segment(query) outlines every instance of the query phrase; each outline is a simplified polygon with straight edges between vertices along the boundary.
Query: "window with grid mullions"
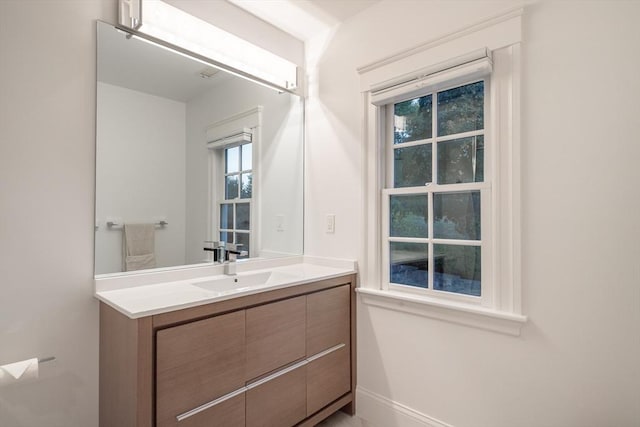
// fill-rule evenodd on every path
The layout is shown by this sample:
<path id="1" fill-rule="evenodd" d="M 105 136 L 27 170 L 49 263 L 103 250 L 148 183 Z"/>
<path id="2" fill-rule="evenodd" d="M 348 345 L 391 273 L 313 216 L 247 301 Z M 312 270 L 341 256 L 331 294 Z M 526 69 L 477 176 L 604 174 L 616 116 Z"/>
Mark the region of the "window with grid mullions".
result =
<path id="1" fill-rule="evenodd" d="M 224 149 L 224 199 L 219 205 L 219 233 L 220 241 L 242 245 L 242 250 L 250 254 L 251 214 L 251 205 L 253 193 L 252 143 L 250 142 Z"/>
<path id="2" fill-rule="evenodd" d="M 488 84 L 484 79 L 428 92 L 385 106 L 387 165 L 386 184 L 383 193 L 383 235 L 385 239 L 383 250 L 386 280 L 390 288 L 470 300 L 483 298 L 483 283 L 489 279 L 489 211 L 490 183 L 486 181 L 485 139 Z"/>

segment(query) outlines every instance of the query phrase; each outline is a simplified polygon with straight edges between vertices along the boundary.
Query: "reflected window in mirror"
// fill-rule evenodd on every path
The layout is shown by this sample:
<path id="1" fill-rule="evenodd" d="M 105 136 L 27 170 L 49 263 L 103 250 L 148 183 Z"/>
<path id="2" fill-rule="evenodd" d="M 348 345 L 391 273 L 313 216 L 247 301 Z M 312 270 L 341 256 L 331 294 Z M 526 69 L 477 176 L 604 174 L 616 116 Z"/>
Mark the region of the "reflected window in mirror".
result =
<path id="1" fill-rule="evenodd" d="M 238 249 L 248 254 L 237 258 L 248 258 L 251 253 L 251 237 L 252 233 L 251 210 L 253 190 L 253 175 L 252 164 L 253 142 L 247 142 L 240 145 L 236 145 L 220 149 L 223 153 L 224 171 L 220 167 L 220 181 L 224 186 L 224 190 L 215 194 L 224 194 L 224 199 L 218 202 L 219 208 L 218 234 L 220 242 L 232 243 L 239 245 Z"/>

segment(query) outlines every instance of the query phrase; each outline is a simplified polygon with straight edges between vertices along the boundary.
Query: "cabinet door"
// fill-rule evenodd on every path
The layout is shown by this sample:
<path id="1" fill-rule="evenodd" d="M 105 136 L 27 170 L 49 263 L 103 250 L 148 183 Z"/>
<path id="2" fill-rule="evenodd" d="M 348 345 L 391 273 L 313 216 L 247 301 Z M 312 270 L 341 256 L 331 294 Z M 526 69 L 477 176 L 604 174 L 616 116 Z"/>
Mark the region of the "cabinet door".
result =
<path id="1" fill-rule="evenodd" d="M 235 312 L 158 331 L 156 339 L 156 425 L 160 427 L 192 425 L 197 426 L 202 425 L 213 426 L 220 425 L 214 418 L 210 419 L 206 414 L 217 413 L 219 410 L 207 410 L 178 424 L 176 417 L 244 386 L 245 358 L 245 311 Z M 229 422 L 225 425 L 244 425 L 244 412 L 242 421 Z"/>
<path id="2" fill-rule="evenodd" d="M 246 368 L 246 381 L 254 379 L 305 357 L 305 297 L 302 296 L 260 306 L 246 310 L 247 370 Z"/>
<path id="3" fill-rule="evenodd" d="M 334 288 L 307 295 L 307 355 L 309 362 L 307 366 L 307 416 L 311 415 L 351 390 L 350 321 L 350 298 L 351 288 L 349 284 Z"/>
<path id="4" fill-rule="evenodd" d="M 350 343 L 350 285 L 344 285 L 334 288 L 307 295 L 307 321 L 306 344 L 306 353 L 307 357 L 311 357 L 316 354 L 337 345 Z"/>
<path id="5" fill-rule="evenodd" d="M 256 427 L 293 426 L 306 417 L 306 370 L 304 364 L 288 372 L 267 381 L 254 387 L 250 385 L 246 393 L 246 427 Z"/>
<path id="6" fill-rule="evenodd" d="M 309 416 L 340 397 L 349 391 L 351 387 L 350 352 L 350 346 L 346 345 L 329 353 L 310 361 L 307 366 L 307 416 Z"/>

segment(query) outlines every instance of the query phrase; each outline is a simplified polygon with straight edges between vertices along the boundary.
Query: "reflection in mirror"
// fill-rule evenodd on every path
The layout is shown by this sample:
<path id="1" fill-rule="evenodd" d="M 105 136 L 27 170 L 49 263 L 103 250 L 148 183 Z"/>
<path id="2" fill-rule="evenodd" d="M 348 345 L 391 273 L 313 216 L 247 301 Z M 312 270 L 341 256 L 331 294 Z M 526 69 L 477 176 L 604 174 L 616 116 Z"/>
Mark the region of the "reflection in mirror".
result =
<path id="1" fill-rule="evenodd" d="M 132 37 L 110 25 L 98 22 L 97 122 L 96 135 L 96 209 L 95 274 L 131 271 L 124 266 L 129 265 L 136 269 L 175 267 L 212 261 L 212 252 L 202 250 L 210 241 L 243 244 L 240 248 L 250 258 L 300 255 L 303 247 L 303 99 L 289 93 L 282 93 L 235 76 L 136 37 Z"/>

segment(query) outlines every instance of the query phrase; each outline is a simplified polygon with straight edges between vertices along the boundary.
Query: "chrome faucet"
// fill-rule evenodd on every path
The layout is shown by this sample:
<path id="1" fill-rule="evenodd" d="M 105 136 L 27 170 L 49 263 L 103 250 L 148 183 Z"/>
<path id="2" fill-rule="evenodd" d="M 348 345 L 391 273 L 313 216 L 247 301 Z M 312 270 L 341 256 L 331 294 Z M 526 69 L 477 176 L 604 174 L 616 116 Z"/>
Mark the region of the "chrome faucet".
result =
<path id="1" fill-rule="evenodd" d="M 224 242 L 206 241 L 203 250 L 213 252 L 213 264 L 224 264 L 224 275 L 236 275 L 236 262 L 238 256 L 244 256 L 248 254 L 247 251 L 240 250 L 241 244 L 233 244 Z"/>
<path id="2" fill-rule="evenodd" d="M 225 255 L 224 268 L 224 274 L 233 276 L 237 274 L 236 271 L 236 266 L 237 256 L 244 256 L 248 254 L 246 251 L 239 250 L 240 247 L 244 245 L 240 244 L 233 244 L 227 243 L 226 248 L 222 248 Z"/>

